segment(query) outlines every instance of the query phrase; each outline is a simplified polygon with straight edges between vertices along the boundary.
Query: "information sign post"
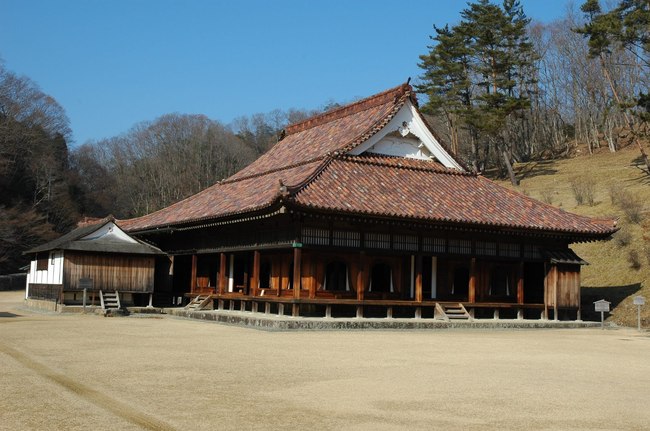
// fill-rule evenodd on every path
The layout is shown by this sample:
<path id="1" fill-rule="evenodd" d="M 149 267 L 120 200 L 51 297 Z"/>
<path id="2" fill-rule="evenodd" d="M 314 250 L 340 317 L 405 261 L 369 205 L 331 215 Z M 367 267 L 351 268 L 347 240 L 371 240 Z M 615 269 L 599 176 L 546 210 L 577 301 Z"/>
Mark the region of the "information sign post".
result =
<path id="1" fill-rule="evenodd" d="M 646 304 L 645 303 L 645 297 L 641 296 L 635 296 L 633 300 L 633 304 L 637 306 L 637 318 L 638 330 L 641 331 L 641 307 Z"/>
<path id="2" fill-rule="evenodd" d="M 601 313 L 601 329 L 604 329 L 604 313 L 610 311 L 610 302 L 607 301 L 603 299 L 602 300 L 596 301 L 594 303 L 595 307 L 595 311 Z"/>

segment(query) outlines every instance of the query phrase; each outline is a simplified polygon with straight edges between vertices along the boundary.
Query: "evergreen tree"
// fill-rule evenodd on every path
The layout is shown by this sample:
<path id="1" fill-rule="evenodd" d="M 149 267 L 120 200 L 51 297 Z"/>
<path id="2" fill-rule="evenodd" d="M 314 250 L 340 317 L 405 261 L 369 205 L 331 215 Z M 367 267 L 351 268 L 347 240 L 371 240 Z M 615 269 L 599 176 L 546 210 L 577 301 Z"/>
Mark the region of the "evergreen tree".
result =
<path id="1" fill-rule="evenodd" d="M 427 94 L 428 102 L 423 108 L 424 112 L 432 115 L 443 114 L 451 134 L 452 152 L 459 153 L 458 137 L 459 119 L 465 117 L 472 102 L 470 72 L 470 49 L 464 35 L 455 27 L 451 29 L 447 26 L 441 28 L 433 27 L 437 35 L 429 37 L 436 43 L 429 47 L 429 54 L 420 56 L 421 61 L 419 67 L 425 70 L 423 77 L 423 84 L 416 87 L 419 92 Z"/>
<path id="2" fill-rule="evenodd" d="M 461 22 L 454 27 L 434 28 L 437 34 L 430 38 L 435 42 L 429 54 L 421 57 L 422 62 L 418 65 L 425 70 L 418 90 L 426 94 L 429 100 L 423 109 L 436 113 L 452 114 L 456 120 L 455 127 L 460 123 L 469 133 L 472 144 L 472 164 L 478 170 L 483 169 L 491 153 L 498 165 L 507 167 L 511 174 L 512 182 L 516 182 L 512 174 L 511 163 L 516 143 L 506 142 L 505 135 L 508 123 L 512 121 L 530 105 L 530 89 L 535 80 L 534 66 L 537 57 L 528 39 L 527 28 L 529 22 L 518 0 L 505 0 L 502 5 L 495 5 L 486 0 L 478 0 L 461 12 Z"/>

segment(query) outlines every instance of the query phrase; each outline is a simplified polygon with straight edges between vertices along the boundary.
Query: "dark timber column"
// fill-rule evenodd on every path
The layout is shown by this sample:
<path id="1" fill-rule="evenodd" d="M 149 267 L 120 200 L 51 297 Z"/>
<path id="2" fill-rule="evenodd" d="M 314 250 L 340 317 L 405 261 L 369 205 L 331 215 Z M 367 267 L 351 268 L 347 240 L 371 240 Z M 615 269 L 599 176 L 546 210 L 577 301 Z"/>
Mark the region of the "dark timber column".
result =
<path id="1" fill-rule="evenodd" d="M 256 250 L 253 253 L 253 266 L 252 273 L 250 281 L 250 294 L 253 296 L 257 296 L 258 292 L 259 281 L 260 273 L 260 252 Z"/>
<path id="2" fill-rule="evenodd" d="M 477 267 L 476 262 L 476 258 L 472 258 L 470 265 L 470 273 L 468 291 L 468 303 L 476 303 L 476 268 Z"/>
<path id="3" fill-rule="evenodd" d="M 192 255 L 191 268 L 191 291 L 193 294 L 196 290 L 197 286 L 197 266 L 198 256 L 195 254 Z"/>
<path id="4" fill-rule="evenodd" d="M 524 304 L 524 264 L 525 263 L 521 262 L 519 264 L 517 276 L 518 277 L 517 282 L 517 303 L 520 304 Z"/>
<path id="5" fill-rule="evenodd" d="M 362 302 L 364 299 L 366 284 L 368 270 L 367 265 L 367 260 L 366 256 L 364 252 L 360 252 L 359 257 L 359 266 L 357 274 L 356 286 L 357 300 Z M 356 316 L 358 318 L 363 318 L 363 306 L 359 304 L 357 305 Z"/>
<path id="6" fill-rule="evenodd" d="M 225 253 L 220 253 L 220 265 L 219 269 L 218 292 L 220 294 L 224 294 L 226 289 L 226 281 L 227 261 L 226 259 L 227 257 Z"/>
<path id="7" fill-rule="evenodd" d="M 293 279 L 294 299 L 299 299 L 301 291 L 301 253 L 302 249 L 298 247 L 294 247 L 293 260 Z M 297 304 L 293 304 L 292 311 L 293 316 L 299 316 L 299 304 L 295 303 Z"/>
<path id="8" fill-rule="evenodd" d="M 366 285 L 367 273 L 367 261 L 366 256 L 364 252 L 360 252 L 359 259 L 359 271 L 358 269 L 356 284 L 357 300 L 361 301 L 364 300 L 365 289 Z"/>
<path id="9" fill-rule="evenodd" d="M 422 292 L 423 288 L 422 281 L 423 257 L 420 255 L 416 255 L 415 260 L 415 302 L 422 302 L 423 298 L 423 294 Z"/>
<path id="10" fill-rule="evenodd" d="M 524 304 L 524 262 L 520 262 L 518 267 L 517 278 L 517 304 Z M 519 308 L 517 312 L 517 318 L 519 319 L 523 318 L 523 309 Z"/>

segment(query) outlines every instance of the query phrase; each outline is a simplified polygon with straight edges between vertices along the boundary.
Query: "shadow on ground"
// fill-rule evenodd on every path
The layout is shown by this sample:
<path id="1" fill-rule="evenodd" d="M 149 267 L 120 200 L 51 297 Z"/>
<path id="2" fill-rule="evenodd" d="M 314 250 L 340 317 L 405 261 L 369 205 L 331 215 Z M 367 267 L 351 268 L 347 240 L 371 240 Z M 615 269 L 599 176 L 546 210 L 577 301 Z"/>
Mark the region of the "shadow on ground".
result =
<path id="1" fill-rule="evenodd" d="M 530 162 L 522 166 L 519 166 L 517 172 L 517 177 L 521 180 L 533 178 L 539 176 L 553 175 L 553 174 L 557 173 L 557 169 L 554 168 L 555 160 L 540 160 L 542 161 Z"/>
<path id="2" fill-rule="evenodd" d="M 600 321 L 600 313 L 594 312 L 594 302 L 603 299 L 610 302 L 610 310 L 616 308 L 622 301 L 638 292 L 641 288 L 641 283 L 635 283 L 635 284 L 616 286 L 592 287 L 582 287 L 581 292 L 582 320 L 591 320 Z"/>

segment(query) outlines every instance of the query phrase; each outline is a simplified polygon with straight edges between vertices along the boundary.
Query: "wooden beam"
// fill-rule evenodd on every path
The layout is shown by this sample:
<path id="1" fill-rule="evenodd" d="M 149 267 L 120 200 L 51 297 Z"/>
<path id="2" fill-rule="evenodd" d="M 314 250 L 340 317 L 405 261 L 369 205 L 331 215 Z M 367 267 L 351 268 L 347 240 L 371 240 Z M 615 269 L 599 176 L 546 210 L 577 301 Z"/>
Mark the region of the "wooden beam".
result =
<path id="1" fill-rule="evenodd" d="M 293 280 L 294 298 L 298 299 L 300 298 L 301 282 L 301 267 L 302 249 L 295 246 L 293 256 Z"/>
<path id="2" fill-rule="evenodd" d="M 253 264 L 252 275 L 250 281 L 250 292 L 252 296 L 257 296 L 258 292 L 260 272 L 260 253 L 257 249 L 253 253 Z"/>
<path id="3" fill-rule="evenodd" d="M 197 266 L 198 256 L 195 254 L 192 255 L 191 268 L 191 291 L 193 294 L 196 290 L 197 286 Z"/>
<path id="4" fill-rule="evenodd" d="M 524 262 L 520 262 L 518 266 L 517 281 L 517 303 L 520 304 L 524 304 Z"/>
<path id="5" fill-rule="evenodd" d="M 416 255 L 415 260 L 415 298 L 414 298 L 416 302 L 422 302 L 423 298 L 423 277 L 422 273 L 423 267 L 423 255 Z"/>
<path id="6" fill-rule="evenodd" d="M 472 258 L 470 265 L 470 273 L 468 291 L 468 303 L 476 303 L 476 273 L 477 267 L 476 262 L 476 258 Z"/>
<path id="7" fill-rule="evenodd" d="M 220 265 L 219 269 L 218 290 L 219 294 L 224 294 L 226 290 L 227 276 L 226 278 L 227 268 L 227 255 L 224 253 L 220 253 Z"/>
<path id="8" fill-rule="evenodd" d="M 366 256 L 364 252 L 360 252 L 359 257 L 359 268 L 358 268 L 356 284 L 357 300 L 361 301 L 364 300 L 364 296 L 366 287 L 367 273 L 367 260 Z"/>

